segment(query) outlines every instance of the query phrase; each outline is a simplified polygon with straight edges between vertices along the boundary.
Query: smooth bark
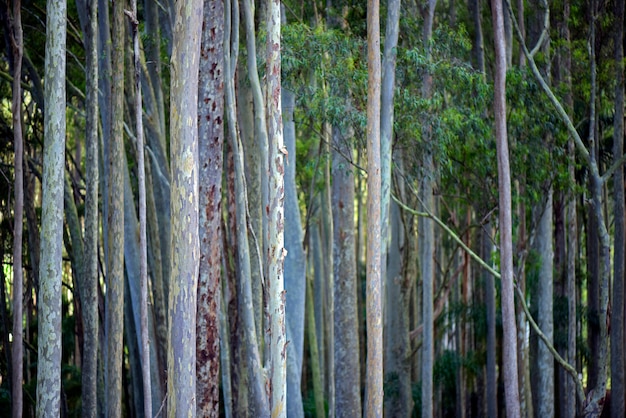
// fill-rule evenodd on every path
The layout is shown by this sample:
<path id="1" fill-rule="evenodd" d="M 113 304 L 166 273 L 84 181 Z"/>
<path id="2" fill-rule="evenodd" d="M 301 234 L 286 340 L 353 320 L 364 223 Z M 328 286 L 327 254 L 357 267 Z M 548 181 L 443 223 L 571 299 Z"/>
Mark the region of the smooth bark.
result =
<path id="1" fill-rule="evenodd" d="M 202 2 L 198 0 L 181 0 L 176 3 L 171 69 L 170 106 L 170 121 L 171 201 L 171 245 L 172 251 L 169 299 L 168 366 L 168 417 L 196 416 L 196 325 L 197 287 L 200 253 L 198 231 L 198 102 L 198 82 L 201 32 L 202 28 Z"/>
<path id="2" fill-rule="evenodd" d="M 383 417 L 383 352 L 382 329 L 382 281 L 381 258 L 382 246 L 381 223 L 381 167 L 380 144 L 381 81 L 380 34 L 380 6 L 378 0 L 368 0 L 367 9 L 368 79 L 367 114 L 367 173 L 367 207 L 368 227 L 367 241 L 366 306 L 367 328 L 367 369 L 366 392 L 366 413 L 368 417 Z"/>
<path id="3" fill-rule="evenodd" d="M 335 417 L 352 417 L 361 416 L 359 344 L 358 323 L 357 280 L 355 242 L 354 206 L 355 198 L 353 166 L 345 157 L 351 155 L 353 137 L 351 129 L 335 127 L 333 131 L 332 176 L 333 249 L 334 305 L 334 324 L 335 340 L 334 349 L 335 371 Z"/>
<path id="4" fill-rule="evenodd" d="M 502 0 L 492 0 L 492 5 L 495 51 L 494 108 L 498 169 L 499 210 L 501 281 L 501 299 L 503 338 L 502 358 L 503 368 L 503 379 L 505 391 L 505 407 L 508 418 L 520 418 L 520 402 L 518 386 L 517 347 L 513 281 L 513 259 L 511 205 L 511 188 L 506 118 L 506 97 L 505 93 L 507 64 L 504 40 L 504 25 Z"/>
<path id="5" fill-rule="evenodd" d="M 282 89 L 282 99 L 284 144 L 289 153 L 285 157 L 285 199 L 284 203 L 285 227 L 284 233 L 285 247 L 288 252 L 284 262 L 284 275 L 286 295 L 286 324 L 287 340 L 291 342 L 287 347 L 287 416 L 294 417 L 304 416 L 301 391 L 301 384 L 305 323 L 306 289 L 306 260 L 303 245 L 303 234 L 296 181 L 296 127 L 294 119 L 295 97 L 294 93 L 286 89 Z"/>
<path id="6" fill-rule="evenodd" d="M 66 123 L 65 115 L 66 95 L 65 89 L 66 51 L 66 21 L 67 5 L 65 0 L 47 2 L 45 65 L 46 64 L 44 93 L 46 106 L 44 114 L 44 145 L 42 187 L 41 244 L 41 261 L 39 275 L 38 310 L 38 357 L 37 380 L 37 402 L 36 413 L 39 418 L 58 417 L 61 410 L 61 353 L 62 345 L 61 336 L 62 302 L 61 288 L 62 282 L 63 214 L 65 147 Z"/>

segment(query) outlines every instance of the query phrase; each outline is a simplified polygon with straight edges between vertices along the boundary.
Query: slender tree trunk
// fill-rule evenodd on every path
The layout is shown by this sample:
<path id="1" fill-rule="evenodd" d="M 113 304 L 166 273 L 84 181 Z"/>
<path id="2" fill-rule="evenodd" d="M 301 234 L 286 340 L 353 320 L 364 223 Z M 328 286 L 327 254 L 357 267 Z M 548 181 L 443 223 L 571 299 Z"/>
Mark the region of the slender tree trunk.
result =
<path id="1" fill-rule="evenodd" d="M 140 299 L 139 303 L 140 313 L 140 340 L 139 349 L 141 360 L 143 391 L 143 412 L 147 418 L 152 417 L 152 394 L 150 368 L 150 354 L 148 320 L 148 281 L 146 198 L 145 166 L 144 149 L 143 109 L 142 102 L 141 70 L 138 25 L 137 0 L 131 0 L 130 24 L 132 29 L 134 73 L 133 77 L 135 90 L 134 109 L 136 125 L 137 163 L 139 218 L 139 263 Z"/>
<path id="2" fill-rule="evenodd" d="M 228 123 L 229 144 L 233 154 L 233 175 L 236 228 L 237 253 L 236 257 L 237 275 L 238 313 L 241 318 L 241 345 L 245 351 L 245 363 L 248 372 L 249 412 L 251 416 L 269 416 L 269 404 L 265 390 L 265 382 L 259 352 L 254 316 L 251 284 L 250 259 L 247 229 L 246 193 L 244 167 L 240 140 L 237 128 L 235 89 L 233 77 L 237 67 L 238 45 L 238 3 L 227 0 L 225 4 L 225 37 L 224 41 L 225 59 L 224 69 L 225 91 L 225 104 Z M 243 388 L 236 389 L 241 393 Z"/>
<path id="3" fill-rule="evenodd" d="M 496 296 L 495 281 L 493 275 L 485 271 L 484 275 L 485 297 L 485 301 L 487 313 L 486 317 L 487 321 L 487 353 L 486 376 L 486 387 L 487 417 L 498 418 L 497 376 L 496 339 Z M 483 260 L 490 260 L 493 246 L 491 222 L 487 222 L 483 227 L 482 236 L 482 256 Z"/>
<path id="4" fill-rule="evenodd" d="M 343 132 L 336 126 L 333 131 L 332 176 L 333 247 L 334 307 L 334 322 L 335 342 L 334 349 L 335 371 L 335 417 L 361 417 L 359 344 L 357 298 L 357 280 L 355 242 L 354 207 L 355 196 L 353 168 L 345 156 L 351 156 L 352 146 L 350 142 L 353 138 L 350 128 L 346 127 Z"/>
<path id="5" fill-rule="evenodd" d="M 295 94 L 283 88 L 282 92 L 283 98 L 282 103 L 284 127 L 284 140 L 285 146 L 290 153 L 286 158 L 285 175 L 285 247 L 288 252 L 285 259 L 284 272 L 286 296 L 286 312 L 287 340 L 291 341 L 287 347 L 287 416 L 296 418 L 304 415 L 301 391 L 301 380 L 303 361 L 303 352 L 305 325 L 306 288 L 306 258 L 303 246 L 303 231 L 301 222 L 296 183 L 296 128 L 293 116 L 295 105 Z"/>
<path id="6" fill-rule="evenodd" d="M 111 122 L 108 149 L 108 176 L 107 194 L 108 198 L 106 230 L 108 234 L 106 271 L 107 275 L 106 298 L 106 338 L 107 344 L 106 367 L 106 417 L 112 418 L 121 416 L 122 406 L 122 381 L 124 289 L 124 194 L 123 177 L 124 173 L 123 115 L 124 80 L 124 3 L 120 0 L 114 0 L 113 5 L 113 17 L 112 32 L 119 35 L 113 37 L 112 54 L 112 83 L 110 113 Z"/>
<path id="7" fill-rule="evenodd" d="M 92 418 L 97 417 L 97 361 L 99 342 L 99 326 L 97 297 L 98 285 L 98 187 L 99 180 L 98 159 L 98 64 L 97 35 L 98 31 L 97 8 L 97 0 L 90 0 L 88 4 L 89 17 L 86 35 L 86 69 L 87 73 L 86 100 L 87 110 L 86 133 L 86 187 L 84 233 L 85 249 L 84 254 L 85 274 L 81 300 L 82 304 L 84 340 L 82 364 L 82 416 Z"/>
<path id="8" fill-rule="evenodd" d="M 537 292 L 538 325 L 547 338 L 552 342 L 554 332 L 553 315 L 553 261 L 554 255 L 552 242 L 553 232 L 552 216 L 553 216 L 552 192 L 551 188 L 548 192 L 547 201 L 539 222 L 536 240 L 540 263 L 538 275 Z M 554 359 L 544 342 L 539 341 L 537 350 L 538 380 L 537 393 L 537 415 L 546 418 L 554 417 L 554 407 L 555 403 L 554 390 Z"/>
<path id="9" fill-rule="evenodd" d="M 177 2 L 173 35 L 173 47 L 171 64 L 170 113 L 171 117 L 170 128 L 170 155 L 172 179 L 171 200 L 171 238 L 172 256 L 169 298 L 168 389 L 168 417 L 196 416 L 196 378 L 193 372 L 196 367 L 196 327 L 197 287 L 200 253 L 198 231 L 198 82 L 201 32 L 202 28 L 202 2 L 198 0 L 182 0 Z"/>
<path id="10" fill-rule="evenodd" d="M 611 416 L 615 418 L 626 416 L 626 397 L 618 395 L 626 393 L 625 370 L 625 342 L 624 338 L 625 314 L 624 306 L 625 300 L 625 229 L 624 170 L 621 166 L 614 173 L 614 258 L 613 265 L 614 269 L 611 323 L 610 331 L 611 345 L 611 384 L 613 396 L 611 396 Z M 623 46 L 624 6 L 624 0 L 616 1 L 615 16 L 615 42 L 615 76 L 616 80 L 615 101 L 615 110 L 613 136 L 613 152 L 615 161 L 622 157 L 623 153 L 624 131 L 624 50 Z"/>
<path id="11" fill-rule="evenodd" d="M 434 322 L 433 313 L 435 248 L 434 225 L 433 221 L 427 218 L 420 218 L 421 241 L 418 245 L 420 253 L 421 264 L 422 292 L 423 341 L 422 354 L 422 417 L 427 418 L 432 418 L 434 412 L 433 395 L 434 397 L 433 380 L 434 356 Z M 425 122 L 422 132 L 427 149 L 424 154 L 422 164 L 422 173 L 423 177 L 419 193 L 425 212 L 435 213 L 433 193 L 435 171 L 433 157 L 432 128 Z M 427 16 L 424 24 L 423 39 L 425 45 L 431 45 L 436 0 L 429 0 Z M 424 77 L 422 88 L 422 96 L 427 99 L 432 97 L 432 74 L 428 73 Z M 426 54 L 427 60 L 431 61 L 431 47 L 427 46 Z"/>
<path id="12" fill-rule="evenodd" d="M 22 117 L 21 82 L 23 47 L 23 35 L 21 19 L 21 0 L 13 0 L 13 12 L 10 37 L 12 45 L 13 61 L 12 118 L 14 138 L 14 171 L 15 175 L 14 186 L 14 231 L 13 254 L 13 324 L 12 333 L 13 337 L 11 358 L 12 362 L 11 385 L 12 418 L 21 418 L 23 411 L 23 392 L 22 394 L 24 352 L 23 347 L 23 285 L 24 281 L 22 263 L 24 196 L 24 172 L 23 168 L 24 150 L 22 127 Z"/>
<path id="13" fill-rule="evenodd" d="M 200 237 L 200 256 L 196 334 L 197 414 L 204 417 L 217 417 L 219 413 L 219 403 L 220 335 L 219 331 L 221 262 L 222 258 L 221 217 L 223 152 L 224 76 L 223 72 L 224 62 L 223 48 L 224 44 L 224 0 L 212 1 L 204 0 L 204 7 L 200 64 L 199 99 L 198 103 L 199 117 L 199 157 L 202 162 L 199 173 Z"/>
<path id="14" fill-rule="evenodd" d="M 380 152 L 381 70 L 380 47 L 380 13 L 378 0 L 368 0 L 367 7 L 368 80 L 367 113 L 367 153 L 368 157 L 367 166 L 368 175 L 367 182 L 367 211 L 368 223 L 367 246 L 367 280 L 366 303 L 367 329 L 367 362 L 366 409 L 368 417 L 382 417 L 383 411 L 383 363 L 382 316 L 381 237 L 381 165 Z"/>
<path id="15" fill-rule="evenodd" d="M 41 261 L 39 275 L 38 310 L 38 337 L 37 400 L 37 418 L 59 417 L 61 409 L 61 352 L 62 346 L 61 335 L 62 303 L 61 299 L 63 230 L 63 203 L 66 121 L 65 117 L 66 21 L 67 4 L 65 0 L 56 0 L 47 3 L 45 63 L 45 97 L 46 109 L 44 113 L 44 150 L 42 190 L 41 243 Z"/>
<path id="16" fill-rule="evenodd" d="M 504 41 L 504 33 L 503 10 L 501 0 L 492 0 L 492 6 L 496 61 L 494 96 L 494 106 L 498 163 L 499 209 L 501 278 L 502 282 L 501 299 L 503 338 L 503 376 L 507 417 L 512 418 L 520 418 L 520 404 L 518 386 L 517 349 L 513 278 L 512 231 L 511 208 L 511 189 L 506 120 L 506 98 L 505 94 L 506 78 L 506 51 Z"/>

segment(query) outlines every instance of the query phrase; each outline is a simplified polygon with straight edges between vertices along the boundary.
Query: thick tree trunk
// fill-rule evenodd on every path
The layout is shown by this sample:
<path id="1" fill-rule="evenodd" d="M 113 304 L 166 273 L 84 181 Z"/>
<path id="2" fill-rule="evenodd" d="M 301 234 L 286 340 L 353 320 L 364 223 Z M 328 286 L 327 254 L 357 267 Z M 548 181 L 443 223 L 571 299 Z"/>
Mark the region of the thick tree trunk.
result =
<path id="1" fill-rule="evenodd" d="M 197 415 L 205 417 L 219 417 L 220 330 L 219 322 L 220 308 L 220 285 L 222 253 L 221 209 L 222 191 L 224 120 L 224 76 L 223 72 L 224 62 L 224 4 L 223 0 L 213 1 L 204 0 L 202 39 L 200 61 L 198 115 L 199 131 L 199 158 L 201 162 L 199 169 L 199 215 L 200 255 L 196 335 Z"/>
<path id="2" fill-rule="evenodd" d="M 502 282 L 501 299 L 503 338 L 503 376 L 507 417 L 512 418 L 520 418 L 520 404 L 518 387 L 517 346 L 513 281 L 513 263 L 511 207 L 511 189 L 508 145 L 506 119 L 506 98 L 505 94 L 506 78 L 506 51 L 504 41 L 504 33 L 503 10 L 501 0 L 492 0 L 492 6 L 496 61 L 494 96 L 494 107 L 498 164 L 500 247 L 501 253 L 500 257 Z"/>
<path id="3" fill-rule="evenodd" d="M 197 109 L 200 44 L 202 25 L 202 3 L 198 0 L 180 0 L 176 4 L 171 71 L 170 138 L 171 142 L 170 157 L 172 178 L 171 201 L 171 237 L 172 255 L 169 300 L 168 367 L 168 417 L 196 416 L 196 381 L 194 371 L 196 367 L 196 325 L 197 287 L 200 253 L 198 231 L 198 113 Z"/>
<path id="4" fill-rule="evenodd" d="M 281 13 L 279 0 L 270 0 L 267 18 L 267 91 L 268 143 L 267 147 L 268 163 L 268 229 L 268 252 L 267 264 L 269 292 L 270 341 L 271 377 L 271 411 L 273 417 L 286 417 L 287 409 L 287 361 L 286 357 L 287 346 L 285 316 L 284 262 L 287 252 L 284 246 L 285 209 L 284 205 L 285 195 L 285 170 L 284 157 L 289 154 L 283 142 L 281 79 Z M 299 388 L 293 388 L 298 391 L 294 396 L 299 395 Z"/>
<path id="5" fill-rule="evenodd" d="M 39 275 L 38 310 L 38 337 L 37 400 L 37 418 L 58 417 L 61 409 L 61 334 L 62 304 L 61 297 L 62 273 L 64 172 L 66 123 L 65 114 L 66 96 L 65 92 L 66 46 L 66 17 L 67 5 L 65 0 L 49 1 L 47 7 L 45 62 L 46 69 L 44 127 L 44 145 L 42 189 L 41 242 L 41 261 Z"/>
<path id="6" fill-rule="evenodd" d="M 352 146 L 350 142 L 353 138 L 350 128 L 346 128 L 342 131 L 337 126 L 333 131 L 332 176 L 333 247 L 334 307 L 334 322 L 335 342 L 334 349 L 335 371 L 335 417 L 361 417 L 359 344 L 357 298 L 357 280 L 355 242 L 354 207 L 355 196 L 353 167 L 346 157 L 352 154 Z"/>
<path id="7" fill-rule="evenodd" d="M 368 157 L 367 166 L 367 215 L 368 219 L 367 248 L 367 269 L 366 278 L 367 282 L 366 301 L 367 331 L 367 358 L 366 411 L 368 417 L 383 417 L 383 351 L 382 328 L 382 299 L 381 254 L 382 250 L 381 219 L 381 164 L 380 153 L 381 69 L 380 46 L 380 13 L 378 0 L 368 0 L 367 7 L 368 81 L 367 110 L 367 153 Z"/>

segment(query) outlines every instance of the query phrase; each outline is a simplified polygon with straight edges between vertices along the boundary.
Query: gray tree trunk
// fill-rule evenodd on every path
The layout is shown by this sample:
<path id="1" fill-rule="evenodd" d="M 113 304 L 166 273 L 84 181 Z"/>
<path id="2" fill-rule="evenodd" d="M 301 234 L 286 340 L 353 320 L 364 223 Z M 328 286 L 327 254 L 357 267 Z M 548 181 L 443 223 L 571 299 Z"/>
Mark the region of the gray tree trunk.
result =
<path id="1" fill-rule="evenodd" d="M 286 157 L 285 176 L 285 200 L 284 204 L 285 218 L 285 227 L 284 236 L 287 253 L 284 266 L 284 272 L 286 296 L 286 310 L 287 340 L 291 342 L 287 347 L 287 416 L 296 418 L 304 414 L 302 402 L 301 383 L 305 323 L 306 289 L 306 261 L 303 246 L 303 233 L 299 207 L 295 176 L 296 172 L 296 135 L 293 115 L 295 104 L 295 96 L 290 90 L 282 89 L 282 97 L 284 145 L 289 153 Z"/>
<path id="2" fill-rule="evenodd" d="M 122 384 L 124 287 L 124 170 L 123 115 L 124 79 L 124 3 L 120 0 L 114 0 L 113 8 L 112 32 L 118 35 L 113 37 L 112 50 L 112 71 L 110 120 L 107 168 L 107 197 L 106 228 L 108 236 L 106 258 L 106 303 L 105 332 L 107 344 L 107 351 L 105 359 L 106 409 L 106 417 L 111 418 L 122 416 Z"/>
<path id="3" fill-rule="evenodd" d="M 486 387 L 487 417 L 498 418 L 497 372 L 497 357 L 496 334 L 496 297 L 495 280 L 492 274 L 485 270 L 484 279 L 487 329 L 487 353 L 486 376 Z M 488 262 L 490 261 L 493 247 L 491 222 L 487 222 L 483 227 L 481 238 L 482 258 Z"/>
<path id="4" fill-rule="evenodd" d="M 536 238 L 537 252 L 540 258 L 540 262 L 538 275 L 537 292 L 538 325 L 552 344 L 554 331 L 553 316 L 553 264 L 554 254 L 552 241 L 553 237 L 553 225 L 552 218 L 553 212 L 552 191 L 550 188 L 546 203 L 539 221 Z M 548 348 L 543 341 L 539 341 L 537 350 L 538 384 L 536 388 L 536 403 L 538 416 L 547 418 L 554 417 L 555 394 L 554 387 L 554 359 Z"/>
<path id="5" fill-rule="evenodd" d="M 334 307 L 334 326 L 335 338 L 334 351 L 335 369 L 334 373 L 335 383 L 335 417 L 361 417 L 359 344 L 356 259 L 355 242 L 354 205 L 355 198 L 353 166 L 346 156 L 351 156 L 353 135 L 351 129 L 335 127 L 333 131 L 332 176 L 333 247 Z"/>
<path id="6" fill-rule="evenodd" d="M 385 293 L 387 310 L 385 320 L 385 385 L 390 391 L 385 400 L 385 415 L 393 417 L 406 417 L 411 416 L 413 407 L 411 384 L 411 374 L 409 328 L 409 308 L 411 281 L 412 277 L 406 275 L 406 268 L 404 259 L 406 241 L 403 221 L 397 204 L 393 201 L 390 212 L 391 240 L 387 257 L 387 261 Z"/>
<path id="7" fill-rule="evenodd" d="M 86 186 L 84 232 L 85 252 L 84 250 L 85 278 L 81 295 L 83 322 L 84 341 L 81 373 L 82 377 L 82 416 L 92 418 L 97 417 L 97 364 L 99 341 L 99 325 L 97 297 L 98 293 L 98 230 L 99 224 L 98 201 L 99 165 L 98 152 L 98 64 L 97 35 L 98 31 L 97 8 L 97 1 L 91 0 L 89 4 L 89 17 L 86 35 L 86 103 L 87 109 L 86 132 Z"/>
<path id="8" fill-rule="evenodd" d="M 196 336 L 197 414 L 204 417 L 217 417 L 219 413 L 220 330 L 219 321 L 221 296 L 220 287 L 222 252 L 221 210 L 222 192 L 224 120 L 224 76 L 223 72 L 224 62 L 224 0 L 212 1 L 205 0 L 204 4 L 198 105 L 199 121 L 199 156 L 201 163 L 199 169 L 199 188 L 200 256 Z"/>
<path id="9" fill-rule="evenodd" d="M 66 122 L 65 115 L 66 96 L 65 92 L 66 46 L 66 17 L 67 5 L 65 0 L 47 2 L 45 65 L 45 76 L 46 80 L 44 93 L 46 106 L 44 113 L 44 145 L 42 189 L 41 242 L 41 261 L 39 275 L 38 310 L 38 337 L 37 400 L 36 414 L 38 418 L 50 418 L 59 416 L 61 408 L 61 333 L 62 305 L 61 301 L 63 230 L 63 202 Z"/>
<path id="10" fill-rule="evenodd" d="M 432 418 L 434 412 L 433 395 L 434 397 L 433 380 L 434 354 L 434 317 L 433 317 L 435 245 L 433 221 L 427 218 L 421 218 L 419 222 L 420 236 L 419 248 L 421 264 L 422 292 L 423 343 L 422 350 L 422 399 L 422 418 Z M 433 159 L 432 129 L 428 124 L 424 124 L 422 131 L 424 142 L 429 149 L 425 150 L 422 163 L 422 177 L 421 186 L 419 191 L 424 211 L 431 213 L 435 212 L 433 193 L 435 170 Z M 424 26 L 423 39 L 425 45 L 431 45 L 436 0 L 429 0 L 427 16 Z M 427 73 L 424 78 L 422 86 L 422 94 L 424 98 L 430 99 L 432 95 L 432 74 Z M 426 51 L 427 60 L 431 61 L 431 47 L 429 46 Z"/>
<path id="11" fill-rule="evenodd" d="M 202 23 L 202 2 L 180 0 L 176 5 L 171 66 L 170 111 L 170 155 L 172 179 L 171 200 L 171 239 L 172 255 L 169 297 L 168 370 L 168 417 L 196 416 L 196 411 L 196 328 L 197 284 L 200 258 L 198 228 L 198 111 L 197 107 L 200 46 Z"/>
<path id="12" fill-rule="evenodd" d="M 499 213 L 501 278 L 502 282 L 501 300 L 503 335 L 503 377 L 505 392 L 505 402 L 507 417 L 512 418 L 520 418 L 520 401 L 518 387 L 517 346 L 513 278 L 512 222 L 511 217 L 511 189 L 506 118 L 506 98 L 505 94 L 506 78 L 506 50 L 504 40 L 504 24 L 502 4 L 501 0 L 492 0 L 492 7 L 496 60 L 496 65 L 494 87 L 494 107 L 498 164 Z"/>

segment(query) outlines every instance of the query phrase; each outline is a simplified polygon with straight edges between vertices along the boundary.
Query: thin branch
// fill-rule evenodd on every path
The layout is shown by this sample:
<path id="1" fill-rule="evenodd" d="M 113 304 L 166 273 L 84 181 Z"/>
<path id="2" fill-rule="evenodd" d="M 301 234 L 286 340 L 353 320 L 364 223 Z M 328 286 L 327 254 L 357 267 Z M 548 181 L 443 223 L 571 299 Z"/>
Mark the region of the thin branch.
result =
<path id="1" fill-rule="evenodd" d="M 553 355 L 559 364 L 573 377 L 576 382 L 577 392 L 577 396 L 581 405 L 584 404 L 584 392 L 582 383 L 575 368 L 572 366 L 559 355 L 553 345 L 539 328 L 532 316 L 526 303 L 524 296 L 516 284 L 515 288 L 525 314 L 535 331 Z M 461 238 L 436 216 L 427 211 L 421 212 L 409 207 L 402 202 L 394 195 L 392 197 L 401 208 L 417 216 L 426 217 L 433 220 L 453 238 L 474 260 L 496 278 L 500 280 L 501 278 L 500 272 L 490 266 L 479 256 L 466 245 Z"/>
<path id="2" fill-rule="evenodd" d="M 568 131 L 574 140 L 577 148 L 588 164 L 590 161 L 590 154 L 577 131 L 570 118 L 558 99 L 554 94 L 541 74 L 534 60 L 533 55 L 529 52 L 521 33 L 520 29 L 510 3 L 508 0 L 504 0 L 508 9 L 512 20 L 519 43 L 531 67 L 533 73 L 536 79 L 552 103 L 561 119 L 565 124 Z"/>

